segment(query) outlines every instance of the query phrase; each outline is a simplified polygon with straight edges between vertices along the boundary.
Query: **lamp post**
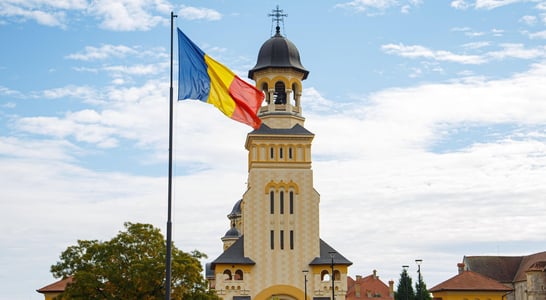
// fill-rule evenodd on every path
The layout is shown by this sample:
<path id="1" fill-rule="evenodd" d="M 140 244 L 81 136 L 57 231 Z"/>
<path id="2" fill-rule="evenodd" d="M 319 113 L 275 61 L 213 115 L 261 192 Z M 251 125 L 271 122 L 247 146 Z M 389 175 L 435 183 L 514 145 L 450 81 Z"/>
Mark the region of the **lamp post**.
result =
<path id="1" fill-rule="evenodd" d="M 403 265 L 402 268 L 403 268 L 404 276 L 404 283 L 405 297 L 406 300 L 409 300 L 408 280 L 407 276 L 407 271 L 409 267 L 408 265 Z"/>
<path id="2" fill-rule="evenodd" d="M 304 300 L 307 300 L 307 278 L 308 270 L 304 270 L 302 271 L 304 274 Z"/>
<path id="3" fill-rule="evenodd" d="M 417 295 L 416 299 L 419 300 L 421 300 L 421 275 L 420 266 L 423 260 L 421 259 L 416 259 L 415 261 L 418 266 L 418 271 L 417 269 L 418 276 L 417 291 Z"/>
<path id="4" fill-rule="evenodd" d="M 335 282 L 334 269 L 334 257 L 336 253 L 335 251 L 332 251 L 328 252 L 331 258 L 331 273 L 332 291 L 332 300 L 335 300 L 335 287 L 334 280 Z"/>

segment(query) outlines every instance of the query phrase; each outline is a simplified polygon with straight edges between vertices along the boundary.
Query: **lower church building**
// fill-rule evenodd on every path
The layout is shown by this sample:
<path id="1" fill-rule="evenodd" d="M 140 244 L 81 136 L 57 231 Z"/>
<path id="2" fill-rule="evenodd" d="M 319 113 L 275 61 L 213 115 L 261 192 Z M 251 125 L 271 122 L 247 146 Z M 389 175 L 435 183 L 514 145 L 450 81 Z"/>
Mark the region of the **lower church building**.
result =
<path id="1" fill-rule="evenodd" d="M 319 236 L 319 210 L 320 194 L 314 189 L 311 150 L 314 135 L 304 127 L 301 98 L 302 92 L 302 81 L 306 79 L 309 72 L 301 65 L 298 48 L 280 33 L 279 21 L 282 17 L 281 10 L 275 9 L 273 15 L 277 21 L 276 33 L 261 46 L 255 67 L 249 71 L 249 78 L 256 82 L 256 87 L 265 93 L 265 101 L 258 114 L 262 121 L 261 127 L 247 134 L 245 147 L 248 152 L 248 172 L 247 189 L 228 216 L 230 220 L 230 228 L 222 238 L 224 252 L 206 266 L 209 284 L 223 300 L 253 299 L 258 300 L 335 299 L 346 300 L 348 268 L 352 263 Z"/>

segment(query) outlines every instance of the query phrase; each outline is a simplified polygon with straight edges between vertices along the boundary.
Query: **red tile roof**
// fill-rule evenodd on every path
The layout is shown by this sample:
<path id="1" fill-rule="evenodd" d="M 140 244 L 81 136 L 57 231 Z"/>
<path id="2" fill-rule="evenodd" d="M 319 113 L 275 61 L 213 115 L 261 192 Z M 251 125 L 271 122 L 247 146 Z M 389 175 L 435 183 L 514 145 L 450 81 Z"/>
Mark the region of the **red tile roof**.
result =
<path id="1" fill-rule="evenodd" d="M 388 286 L 380 280 L 378 276 L 374 274 L 364 277 L 357 276 L 357 279 L 355 280 L 349 276 L 347 278 L 347 286 L 346 300 L 366 299 L 383 300 L 394 300 L 390 295 L 390 291 Z M 357 298 L 357 291 L 359 288 L 360 294 Z"/>
<path id="2" fill-rule="evenodd" d="M 64 278 L 53 283 L 43 287 L 37 290 L 37 292 L 41 293 L 45 293 L 64 292 L 64 289 L 65 291 L 67 285 L 73 281 L 73 277 L 71 275 L 70 277 Z"/>
<path id="3" fill-rule="evenodd" d="M 429 292 L 450 291 L 495 291 L 504 292 L 511 291 L 512 289 L 499 282 L 495 280 L 475 272 L 471 271 L 464 271 L 459 274 L 431 288 Z"/>

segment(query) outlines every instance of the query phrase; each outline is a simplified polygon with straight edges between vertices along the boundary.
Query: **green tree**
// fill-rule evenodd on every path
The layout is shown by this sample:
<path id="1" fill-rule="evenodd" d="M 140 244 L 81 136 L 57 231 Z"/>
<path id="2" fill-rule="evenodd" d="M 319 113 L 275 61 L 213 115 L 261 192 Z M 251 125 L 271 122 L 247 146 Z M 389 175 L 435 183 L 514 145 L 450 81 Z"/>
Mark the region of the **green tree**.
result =
<path id="1" fill-rule="evenodd" d="M 159 229 L 147 224 L 124 223 L 126 231 L 120 231 L 117 236 L 108 241 L 102 242 L 95 240 L 79 240 L 76 245 L 68 247 L 60 256 L 60 261 L 50 267 L 55 278 L 73 276 L 73 283 L 68 285 L 65 291 L 58 299 L 117 300 L 125 299 L 146 300 L 159 300 L 165 298 L 165 258 L 166 252 L 165 241 Z M 199 260 L 207 255 L 195 250 L 188 254 L 172 246 L 172 299 L 189 299 L 196 300 L 219 299 L 215 294 L 207 289 L 207 283 L 201 274 L 202 268 Z"/>
<path id="2" fill-rule="evenodd" d="M 395 293 L 395 300 L 415 300 L 415 293 L 412 286 L 412 279 L 408 274 L 406 269 L 402 269 L 404 270 L 401 272 L 397 287 L 397 289 Z"/>
<path id="3" fill-rule="evenodd" d="M 416 288 L 416 300 L 432 300 L 432 297 L 427 288 L 426 284 L 423 280 L 423 276 L 419 276 L 418 281 L 415 286 Z"/>

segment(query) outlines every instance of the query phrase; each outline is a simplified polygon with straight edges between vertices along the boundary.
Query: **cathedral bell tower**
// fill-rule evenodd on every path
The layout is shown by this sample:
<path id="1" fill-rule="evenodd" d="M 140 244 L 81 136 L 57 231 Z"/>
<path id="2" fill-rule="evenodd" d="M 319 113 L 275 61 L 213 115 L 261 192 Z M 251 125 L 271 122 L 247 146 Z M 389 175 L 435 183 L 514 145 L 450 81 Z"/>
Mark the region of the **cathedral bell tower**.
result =
<path id="1" fill-rule="evenodd" d="M 207 278 L 220 297 L 227 300 L 294 300 L 329 299 L 344 300 L 347 287 L 347 277 L 348 267 L 353 264 L 321 239 L 319 228 L 319 208 L 320 196 L 313 186 L 313 178 L 311 148 L 314 135 L 304 127 L 301 101 L 302 81 L 306 79 L 309 73 L 301 64 L 299 52 L 295 45 L 281 34 L 279 23 L 285 15 L 277 7 L 271 15 L 277 23 L 275 35 L 266 41 L 260 49 L 255 67 L 249 71 L 249 77 L 256 82 L 256 87 L 266 93 L 265 101 L 258 114 L 262 121 L 261 127 L 249 133 L 244 146 L 248 152 L 248 171 L 247 190 L 229 215 L 231 228 L 222 239 L 224 243 L 224 252 L 215 260 L 207 266 Z"/>

